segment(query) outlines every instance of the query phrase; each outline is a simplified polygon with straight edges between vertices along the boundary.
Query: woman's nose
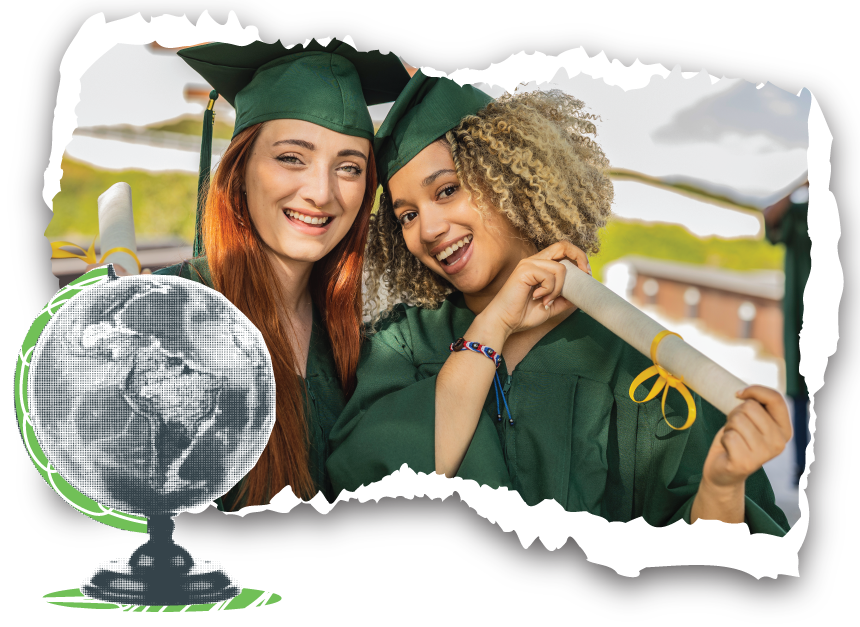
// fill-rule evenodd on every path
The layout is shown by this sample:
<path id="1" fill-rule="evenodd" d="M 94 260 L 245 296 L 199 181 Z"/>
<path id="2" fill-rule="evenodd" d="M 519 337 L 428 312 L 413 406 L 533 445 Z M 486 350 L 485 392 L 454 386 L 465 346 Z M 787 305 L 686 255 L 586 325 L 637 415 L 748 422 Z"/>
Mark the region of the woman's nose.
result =
<path id="1" fill-rule="evenodd" d="M 420 233 L 423 242 L 427 244 L 435 244 L 449 230 L 450 226 L 444 215 L 444 211 L 435 205 L 431 205 L 420 210 Z"/>
<path id="2" fill-rule="evenodd" d="M 331 203 L 334 197 L 334 174 L 326 167 L 320 165 L 308 169 L 304 178 L 300 194 L 303 200 L 315 207 L 322 208 Z"/>

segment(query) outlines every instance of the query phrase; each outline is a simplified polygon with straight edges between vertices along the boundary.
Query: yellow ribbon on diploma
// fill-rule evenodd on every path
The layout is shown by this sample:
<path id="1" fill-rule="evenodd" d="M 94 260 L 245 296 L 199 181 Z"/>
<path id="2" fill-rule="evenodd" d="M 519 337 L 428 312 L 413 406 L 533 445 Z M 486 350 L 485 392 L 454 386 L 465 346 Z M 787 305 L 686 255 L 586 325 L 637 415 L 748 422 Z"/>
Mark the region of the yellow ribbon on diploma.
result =
<path id="1" fill-rule="evenodd" d="M 682 339 L 680 335 L 665 329 L 656 335 L 651 345 L 650 353 L 654 366 L 648 368 L 637 376 L 631 384 L 629 392 L 630 398 L 637 403 L 644 403 L 654 398 L 663 390 L 662 411 L 665 423 L 675 430 L 685 430 L 692 425 L 696 417 L 696 409 L 694 400 L 690 392 L 683 382 L 683 377 L 678 378 L 667 371 L 658 364 L 656 355 L 659 344 L 667 335 L 674 335 Z M 688 416 L 684 426 L 676 427 L 670 423 L 666 417 L 665 408 L 667 394 L 670 387 L 678 390 L 686 401 L 688 409 Z M 638 386 L 654 376 L 658 376 L 658 379 L 646 397 L 640 401 L 635 398 L 635 391 Z"/>
<path id="2" fill-rule="evenodd" d="M 124 247 L 117 247 L 110 249 L 102 254 L 101 258 L 97 258 L 94 249 L 95 237 L 88 251 L 73 243 L 64 241 L 51 242 L 52 252 L 52 258 L 60 259 L 65 258 L 75 258 L 83 260 L 88 264 L 99 264 L 103 262 L 106 257 L 115 252 L 121 252 L 129 255 L 136 261 L 138 268 L 138 273 L 140 273 L 142 268 L 139 259 L 135 253 L 129 249 Z M 63 246 L 79 249 L 82 254 L 67 251 L 62 249 Z"/>

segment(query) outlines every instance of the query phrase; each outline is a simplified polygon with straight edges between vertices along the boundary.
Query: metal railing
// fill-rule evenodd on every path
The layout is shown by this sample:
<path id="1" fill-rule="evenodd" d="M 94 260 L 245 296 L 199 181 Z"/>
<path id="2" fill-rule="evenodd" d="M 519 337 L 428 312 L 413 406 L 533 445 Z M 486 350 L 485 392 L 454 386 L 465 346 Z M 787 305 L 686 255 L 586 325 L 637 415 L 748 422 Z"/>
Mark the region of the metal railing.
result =
<path id="1" fill-rule="evenodd" d="M 200 152 L 201 138 L 197 136 L 167 131 L 150 130 L 143 128 L 128 126 L 119 126 L 117 127 L 80 127 L 75 129 L 74 134 L 101 139 L 107 139 L 164 148 L 169 148 L 193 152 Z M 221 154 L 229 144 L 229 140 L 219 139 L 213 139 L 212 154 Z"/>
<path id="2" fill-rule="evenodd" d="M 142 268 L 154 271 L 183 261 L 192 257 L 192 245 L 176 241 L 164 241 L 166 242 L 139 243 L 137 253 Z M 51 259 L 52 272 L 59 281 L 59 286 L 62 287 L 83 274 L 87 263 L 78 259 Z"/>

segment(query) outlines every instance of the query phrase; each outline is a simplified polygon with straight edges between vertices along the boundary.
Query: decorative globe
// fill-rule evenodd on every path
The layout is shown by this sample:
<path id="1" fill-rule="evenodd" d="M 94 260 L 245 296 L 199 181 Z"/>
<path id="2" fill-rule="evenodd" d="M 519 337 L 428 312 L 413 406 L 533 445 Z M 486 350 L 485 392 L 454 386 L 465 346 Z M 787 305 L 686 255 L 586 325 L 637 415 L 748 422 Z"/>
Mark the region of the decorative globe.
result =
<path id="1" fill-rule="evenodd" d="M 243 314 L 222 295 L 202 285 L 178 277 L 143 275 L 106 281 L 73 297 L 53 318 L 44 331 L 32 356 L 29 379 L 31 421 L 43 451 L 63 478 L 88 497 L 113 508 L 146 516 L 169 515 L 210 502 L 233 487 L 256 463 L 267 442 L 275 420 L 275 387 L 271 362 L 261 334 Z"/>

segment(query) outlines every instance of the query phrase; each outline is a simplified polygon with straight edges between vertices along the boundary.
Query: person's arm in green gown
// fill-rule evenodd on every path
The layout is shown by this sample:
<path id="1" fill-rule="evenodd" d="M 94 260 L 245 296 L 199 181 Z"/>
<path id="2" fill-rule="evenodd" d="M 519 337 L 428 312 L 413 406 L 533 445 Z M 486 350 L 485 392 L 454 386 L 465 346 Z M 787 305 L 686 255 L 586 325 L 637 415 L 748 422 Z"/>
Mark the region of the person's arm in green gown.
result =
<path id="1" fill-rule="evenodd" d="M 500 353 L 511 348 L 509 341 L 512 335 L 519 334 L 513 348 L 520 358 L 550 329 L 563 319 L 562 314 L 574 306 L 560 296 L 566 269 L 556 261 L 568 259 L 577 264 L 583 272 L 590 273 L 587 257 L 580 249 L 567 242 L 558 242 L 519 263 L 499 292 L 490 299 L 473 298 L 471 307 L 482 308 L 464 337 L 466 341 L 477 342 Z M 451 477 L 456 474 L 473 438 L 484 403 L 495 373 L 493 362 L 484 355 L 465 350 L 452 353 L 437 377 L 435 396 L 435 472 Z M 530 336 L 520 333 L 538 329 L 543 331 Z"/>
<path id="2" fill-rule="evenodd" d="M 657 526 L 670 525 L 682 519 L 691 524 L 698 518 L 723 519 L 716 513 L 700 512 L 702 497 L 709 489 L 704 479 L 704 461 L 715 447 L 715 443 L 720 443 L 726 422 L 726 416 L 704 400 L 696 398 L 698 410 L 695 424 L 685 432 L 670 432 L 662 427 L 662 415 L 657 419 L 658 429 L 642 435 L 665 445 L 675 442 L 683 443 L 682 450 L 666 450 L 658 466 L 656 476 L 653 471 L 640 501 L 640 512 L 650 524 Z M 773 491 L 764 469 L 759 467 L 746 478 L 741 489 L 735 488 L 733 504 L 736 511 L 735 522 L 745 521 L 751 533 L 764 533 L 782 537 L 790 528 L 785 515 L 776 503 Z M 698 505 L 694 515 L 693 505 Z M 682 411 L 677 406 L 675 412 Z"/>
<path id="3" fill-rule="evenodd" d="M 781 453 L 791 436 L 791 424 L 787 408 L 781 395 L 774 390 L 758 386 L 751 386 L 737 394 L 744 402 L 727 415 L 726 424 L 716 433 L 704 464 L 701 481 L 690 514 L 691 523 L 699 518 L 720 520 L 731 523 L 743 523 L 745 514 L 745 484 L 748 477 L 761 468 L 763 464 Z"/>
<path id="4" fill-rule="evenodd" d="M 330 433 L 331 452 L 327 461 L 327 467 L 335 495 L 344 490 L 355 491 L 358 487 L 378 481 L 407 464 L 412 470 L 429 474 L 435 471 L 434 453 L 435 393 L 438 364 L 421 364 L 415 359 L 412 332 L 413 316 L 418 318 L 418 310 L 398 307 L 390 320 L 364 343 L 357 373 L 357 387 Z M 502 487 L 512 488 L 499 441 L 488 415 L 476 429 L 485 445 L 469 453 L 457 476 L 495 488 Z M 479 358 L 493 365 L 488 358 L 474 354 Z M 486 390 L 481 399 L 482 404 L 486 397 Z"/>
<path id="5" fill-rule="evenodd" d="M 406 462 L 415 472 L 433 472 L 432 392 L 436 377 L 424 377 L 413 362 L 409 315 L 403 306 L 398 306 L 386 321 L 363 343 L 360 362 L 356 373 L 357 383 L 356 388 L 329 434 L 330 453 L 326 463 L 335 495 L 344 490 L 355 491 L 358 487 L 376 482 L 400 468 Z"/>
<path id="6" fill-rule="evenodd" d="M 493 383 L 496 371 L 493 361 L 484 355 L 469 350 L 453 351 L 437 376 L 434 401 L 435 413 L 434 448 L 435 472 L 451 477 L 456 475 L 472 440 L 489 390 Z M 480 315 L 478 315 L 464 337 L 467 341 L 475 341 L 500 352 L 509 335 Z"/>

